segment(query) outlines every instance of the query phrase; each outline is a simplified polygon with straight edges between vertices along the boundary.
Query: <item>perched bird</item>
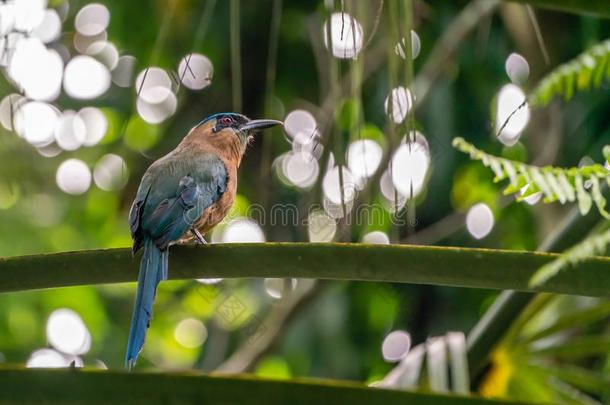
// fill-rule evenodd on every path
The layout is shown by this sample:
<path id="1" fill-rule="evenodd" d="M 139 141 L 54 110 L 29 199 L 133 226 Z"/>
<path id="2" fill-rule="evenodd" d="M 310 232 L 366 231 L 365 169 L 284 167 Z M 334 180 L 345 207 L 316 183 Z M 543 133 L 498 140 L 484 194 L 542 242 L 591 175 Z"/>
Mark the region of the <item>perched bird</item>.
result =
<path id="1" fill-rule="evenodd" d="M 252 137 L 252 132 L 282 124 L 275 120 L 251 120 L 243 115 L 235 113 L 219 113 L 206 118 L 191 130 L 174 150 L 153 163 L 143 176 L 129 215 L 129 221 L 134 254 L 143 247 L 143 254 L 141 259 L 136 297 L 125 361 L 127 367 L 131 369 L 135 363 L 144 343 L 146 332 L 150 322 L 157 284 L 168 277 L 168 248 L 173 242 L 194 241 L 205 243 L 203 235 L 222 220 L 232 206 L 237 188 L 237 171 L 249 141 Z"/>

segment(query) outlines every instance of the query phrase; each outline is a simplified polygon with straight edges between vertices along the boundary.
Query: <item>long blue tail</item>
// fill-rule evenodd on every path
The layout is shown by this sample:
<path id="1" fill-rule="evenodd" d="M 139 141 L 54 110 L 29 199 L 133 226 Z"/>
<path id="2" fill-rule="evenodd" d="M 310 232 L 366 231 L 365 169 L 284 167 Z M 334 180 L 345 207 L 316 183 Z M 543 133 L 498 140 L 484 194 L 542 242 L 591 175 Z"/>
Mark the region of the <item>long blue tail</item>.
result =
<path id="1" fill-rule="evenodd" d="M 147 238 L 144 242 L 144 251 L 141 259 L 136 297 L 132 319 L 125 361 L 126 367 L 130 369 L 134 366 L 144 343 L 145 338 L 152 314 L 153 302 L 155 297 L 157 286 L 161 280 L 167 279 L 168 269 L 168 249 L 160 250 L 151 239 Z"/>

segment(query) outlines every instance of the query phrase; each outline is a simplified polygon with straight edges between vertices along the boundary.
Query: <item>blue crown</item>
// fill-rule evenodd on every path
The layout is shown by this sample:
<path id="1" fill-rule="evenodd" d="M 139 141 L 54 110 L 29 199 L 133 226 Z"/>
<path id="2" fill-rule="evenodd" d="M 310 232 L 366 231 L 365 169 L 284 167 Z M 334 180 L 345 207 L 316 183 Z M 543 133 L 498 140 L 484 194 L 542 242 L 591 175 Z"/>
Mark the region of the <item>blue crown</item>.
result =
<path id="1" fill-rule="evenodd" d="M 232 112 L 224 112 L 220 113 L 216 113 L 209 116 L 205 118 L 195 126 L 199 126 L 211 120 L 216 119 L 223 116 L 229 116 L 235 118 L 243 118 L 247 120 L 249 119 L 241 114 L 240 114 Z"/>

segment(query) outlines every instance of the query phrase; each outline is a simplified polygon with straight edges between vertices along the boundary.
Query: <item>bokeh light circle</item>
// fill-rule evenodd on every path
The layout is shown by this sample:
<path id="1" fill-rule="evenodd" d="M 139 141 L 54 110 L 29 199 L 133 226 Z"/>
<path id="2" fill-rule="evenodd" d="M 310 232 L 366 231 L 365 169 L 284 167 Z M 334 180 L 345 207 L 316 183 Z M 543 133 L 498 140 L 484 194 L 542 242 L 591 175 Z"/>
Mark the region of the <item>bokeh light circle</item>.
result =
<path id="1" fill-rule="evenodd" d="M 331 217 L 321 210 L 315 210 L 310 212 L 307 219 L 309 240 L 311 242 L 328 242 L 332 241 L 336 233 L 337 227 L 337 223 L 335 219 Z"/>
<path id="2" fill-rule="evenodd" d="M 405 331 L 398 330 L 390 333 L 384 339 L 382 346 L 382 354 L 385 360 L 389 362 L 395 362 L 400 360 L 406 356 L 411 346 L 411 337 L 409 333 Z"/>
<path id="3" fill-rule="evenodd" d="M 401 144 L 395 153 L 392 159 L 392 181 L 394 186 L 399 193 L 410 198 L 414 197 L 420 193 L 423 188 L 430 165 L 430 157 L 429 152 L 424 145 L 418 142 Z"/>
<path id="4" fill-rule="evenodd" d="M 76 99 L 93 99 L 99 97 L 107 91 L 110 85 L 110 73 L 104 65 L 92 57 L 84 55 L 75 56 L 67 65 L 64 74 L 64 88 L 67 94 Z"/>
<path id="5" fill-rule="evenodd" d="M 71 151 L 75 150 L 82 146 L 86 139 L 86 131 L 87 129 L 85 123 L 80 116 L 73 111 L 69 110 L 63 112 L 56 125 L 54 132 L 56 144 L 63 150 Z"/>
<path id="6" fill-rule="evenodd" d="M 483 203 L 477 203 L 470 208 L 466 217 L 466 221 L 467 229 L 474 238 L 481 239 L 488 235 L 494 227 L 494 218 L 493 213 L 489 207 L 489 206 Z"/>
<path id="7" fill-rule="evenodd" d="M 196 348 L 202 345 L 208 336 L 207 330 L 204 324 L 200 320 L 193 318 L 187 318 L 179 322 L 174 331 L 174 338 L 179 344 L 187 348 Z"/>
<path id="8" fill-rule="evenodd" d="M 347 13 L 340 12 L 338 13 L 333 13 L 330 18 L 330 34 L 327 26 L 328 21 L 323 24 L 322 33 L 324 40 L 324 44 L 327 49 L 329 42 L 332 42 L 332 53 L 335 57 L 344 59 L 347 58 L 355 58 L 361 50 L 363 45 L 363 31 L 362 26 L 357 20 Z"/>
<path id="9" fill-rule="evenodd" d="M 89 36 L 97 35 L 104 31 L 108 26 L 110 19 L 110 12 L 104 5 L 97 3 L 93 3 L 85 6 L 77 13 L 74 24 L 77 31 L 84 35 Z"/>
<path id="10" fill-rule="evenodd" d="M 96 185 L 101 189 L 107 191 L 118 190 L 126 185 L 128 178 L 128 171 L 125 161 L 119 156 L 115 154 L 107 154 L 100 159 L 95 166 L 93 173 L 93 177 Z"/>
<path id="11" fill-rule="evenodd" d="M 37 101 L 31 101 L 23 104 L 14 114 L 14 119 L 15 131 L 27 141 L 33 145 L 40 146 L 45 145 L 53 141 L 54 133 L 54 129 L 59 117 L 57 110 L 49 104 Z"/>
<path id="12" fill-rule="evenodd" d="M 363 236 L 362 241 L 363 243 L 374 244 L 382 244 L 386 245 L 391 243 L 388 236 L 385 232 L 379 231 L 373 231 L 368 233 Z"/>
<path id="13" fill-rule="evenodd" d="M 530 70 L 529 65 L 527 61 L 524 57 L 517 53 L 511 53 L 505 62 L 505 69 L 507 74 L 512 82 L 518 85 L 523 85 L 527 80 L 529 76 Z"/>
<path id="14" fill-rule="evenodd" d="M 91 182 L 91 173 L 87 165 L 83 161 L 76 159 L 68 159 L 60 164 L 56 173 L 56 183 L 61 190 L 69 194 L 77 195 L 85 193 L 89 189 Z"/>
<path id="15" fill-rule="evenodd" d="M 526 95 L 519 87 L 513 84 L 507 84 L 501 88 L 497 98 L 496 123 L 496 132 L 499 132 L 499 138 L 501 142 L 507 146 L 513 146 L 519 139 L 522 132 L 528 124 L 530 117 L 530 112 L 529 107 L 526 102 Z"/>
<path id="16" fill-rule="evenodd" d="M 86 353 L 90 350 L 91 344 L 91 337 L 90 333 L 79 314 L 72 310 L 67 308 L 62 308 L 54 311 L 47 320 L 46 331 L 48 341 L 54 348 L 63 353 L 74 355 L 81 355 Z"/>
<path id="17" fill-rule="evenodd" d="M 384 103 L 384 107 L 387 115 L 397 124 L 402 123 L 413 106 L 413 97 L 409 89 L 399 86 L 399 87 L 392 89 Z"/>
<path id="18" fill-rule="evenodd" d="M 341 166 L 335 166 L 325 174 L 322 184 L 322 188 L 325 196 L 332 204 L 340 204 L 353 201 L 357 194 L 357 179 L 352 174 L 348 168 Z M 339 170 L 341 170 L 341 178 Z"/>
<path id="19" fill-rule="evenodd" d="M 222 238 L 222 242 L 227 243 L 260 243 L 265 242 L 265 236 L 260 226 L 252 220 L 246 219 L 235 219 L 230 222 L 223 231 Z"/>
<path id="20" fill-rule="evenodd" d="M 200 90 L 207 86 L 211 83 L 211 79 L 213 75 L 213 66 L 210 60 L 206 56 L 195 53 L 191 53 L 182 58 L 178 67 L 178 74 L 181 81 L 187 88 L 194 90 Z"/>
<path id="21" fill-rule="evenodd" d="M 97 144 L 102 140 L 108 129 L 108 122 L 106 117 L 102 111 L 94 107 L 85 107 L 78 111 L 79 116 L 85 124 L 86 130 L 86 137 L 84 141 L 84 146 L 93 146 Z"/>
<path id="22" fill-rule="evenodd" d="M 383 153 L 381 146 L 375 141 L 368 139 L 353 141 L 348 147 L 347 156 L 348 167 L 353 174 L 358 178 L 367 178 L 373 175 L 377 170 L 381 161 Z"/>

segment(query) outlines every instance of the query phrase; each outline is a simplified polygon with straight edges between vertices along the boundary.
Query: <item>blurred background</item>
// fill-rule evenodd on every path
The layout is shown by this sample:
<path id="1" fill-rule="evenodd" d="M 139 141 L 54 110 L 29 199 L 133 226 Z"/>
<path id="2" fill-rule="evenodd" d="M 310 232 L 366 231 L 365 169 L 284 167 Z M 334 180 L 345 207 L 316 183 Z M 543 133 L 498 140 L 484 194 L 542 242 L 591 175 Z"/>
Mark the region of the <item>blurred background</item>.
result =
<path id="1" fill-rule="evenodd" d="M 228 219 L 208 237 L 213 243 L 280 241 L 402 243 L 534 250 L 569 208 L 539 204 L 536 196 L 521 204 L 503 196 L 490 171 L 451 148 L 456 135 L 491 153 L 540 165 L 574 166 L 602 161 L 601 148 L 610 140 L 608 85 L 575 97 L 569 104 L 557 100 L 544 109 L 521 108 L 496 138 L 496 132 L 544 74 L 609 36 L 610 26 L 605 20 L 536 9 L 501 1 L 413 1 L 412 14 L 395 1 L 204 1 L 182 0 L 90 3 L 72 0 L 19 0 L 0 3 L 0 62 L 3 74 L 0 83 L 0 257 L 131 245 L 126 216 L 142 175 L 152 162 L 174 148 L 190 128 L 211 113 L 236 110 L 254 118 L 284 119 L 286 132 L 276 129 L 256 137 L 241 165 L 237 201 Z M 451 331 L 467 333 L 497 296 L 492 291 L 408 285 L 268 279 L 238 280 L 204 279 L 161 283 L 155 304 L 155 315 L 138 366 L 144 368 L 250 371 L 270 377 L 314 376 L 373 382 L 381 380 L 413 346 Z M 121 368 L 136 285 L 122 284 L 0 294 L 0 363 L 62 367 L 71 364 L 105 368 Z M 510 386 L 514 374 L 507 365 L 505 372 L 484 376 L 481 392 L 490 396 L 528 395 L 524 385 Z M 559 297 L 538 321 L 547 325 L 566 309 L 591 308 L 598 300 Z M 295 208 L 296 219 L 277 221 L 277 213 Z M 365 220 L 354 219 L 363 205 Z M 463 334 L 450 337 L 463 346 Z M 594 366 L 606 371 L 605 359 Z"/>

